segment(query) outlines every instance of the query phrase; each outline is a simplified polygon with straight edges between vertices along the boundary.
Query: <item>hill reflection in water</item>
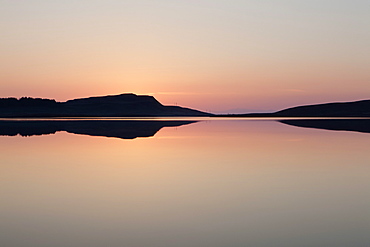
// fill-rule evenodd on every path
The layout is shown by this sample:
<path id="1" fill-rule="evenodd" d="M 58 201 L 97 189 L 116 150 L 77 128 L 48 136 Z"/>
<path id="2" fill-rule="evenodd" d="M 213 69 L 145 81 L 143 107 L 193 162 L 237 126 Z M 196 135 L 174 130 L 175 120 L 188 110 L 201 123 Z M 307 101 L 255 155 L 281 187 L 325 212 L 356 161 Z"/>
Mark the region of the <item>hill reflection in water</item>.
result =
<path id="1" fill-rule="evenodd" d="M 138 120 L 22 120 L 18 121 L 14 120 L 2 120 L 0 123 L 0 135 L 5 136 L 14 136 L 19 135 L 24 136 L 45 135 L 54 134 L 60 131 L 65 131 L 69 133 L 96 136 L 112 137 L 124 139 L 134 139 L 138 137 L 150 137 L 155 135 L 162 127 L 176 127 L 193 123 L 197 121 L 180 121 L 176 120 L 172 121 Z"/>
<path id="2" fill-rule="evenodd" d="M 280 120 L 279 122 L 289 125 L 298 127 L 311 128 L 330 130 L 339 131 L 350 131 L 366 133 L 370 133 L 370 119 L 306 119 L 302 120 Z"/>
<path id="3" fill-rule="evenodd" d="M 30 247 L 99 246 L 120 247 L 124 246 L 175 247 L 213 247 L 238 246 L 267 247 L 326 246 L 330 247 L 369 246 L 370 204 L 370 168 L 369 135 L 354 132 L 326 131 L 295 127 L 268 120 L 239 119 L 202 121 L 177 128 L 164 128 L 152 138 L 139 138 L 127 141 L 115 138 L 94 138 L 63 133 L 40 138 L 0 137 L 1 206 L 0 211 L 0 246 Z M 143 130 L 158 129 L 163 126 L 181 126 L 185 121 L 163 122 L 128 122 L 134 126 L 147 125 Z M 66 130 L 92 134 L 88 123 L 70 122 L 61 123 Z M 112 125 L 125 126 L 113 120 L 103 129 L 98 121 L 94 129 L 108 135 L 110 128 L 117 134 Z"/>

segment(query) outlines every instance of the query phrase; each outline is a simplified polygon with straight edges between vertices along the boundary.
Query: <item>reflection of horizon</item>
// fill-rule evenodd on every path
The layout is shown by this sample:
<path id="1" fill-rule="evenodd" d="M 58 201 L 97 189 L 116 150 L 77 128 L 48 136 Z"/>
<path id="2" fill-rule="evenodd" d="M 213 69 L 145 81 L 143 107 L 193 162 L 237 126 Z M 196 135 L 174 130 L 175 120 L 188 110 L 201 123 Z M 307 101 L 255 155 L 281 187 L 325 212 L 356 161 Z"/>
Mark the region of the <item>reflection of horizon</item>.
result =
<path id="1" fill-rule="evenodd" d="M 51 120 L 40 120 L 36 121 L 24 120 L 19 121 L 11 120 L 0 121 L 0 136 L 14 136 L 19 135 L 25 137 L 39 135 L 46 135 L 55 134 L 56 132 L 65 131 L 69 133 L 96 136 L 114 137 L 124 139 L 134 139 L 138 137 L 153 137 L 158 131 L 164 127 L 177 127 L 197 122 L 198 121 L 190 121 L 170 120 L 172 121 L 152 120 L 145 121 L 139 120 L 62 120 L 55 121 Z"/>
<path id="2" fill-rule="evenodd" d="M 370 119 L 307 119 L 303 120 L 279 120 L 281 123 L 293 126 L 305 128 L 311 128 L 328 130 L 337 131 L 349 131 L 366 133 L 370 133 Z"/>

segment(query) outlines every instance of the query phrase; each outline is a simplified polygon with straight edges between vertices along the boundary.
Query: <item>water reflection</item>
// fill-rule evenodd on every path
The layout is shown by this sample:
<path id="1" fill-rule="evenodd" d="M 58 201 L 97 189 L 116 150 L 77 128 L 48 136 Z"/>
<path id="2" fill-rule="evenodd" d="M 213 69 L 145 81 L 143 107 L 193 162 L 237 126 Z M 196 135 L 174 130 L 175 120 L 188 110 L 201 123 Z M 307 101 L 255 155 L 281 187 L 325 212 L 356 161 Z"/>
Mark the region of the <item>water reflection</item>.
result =
<path id="1" fill-rule="evenodd" d="M 0 135 L 7 136 L 13 136 L 17 135 L 26 136 L 43 135 L 54 134 L 57 132 L 64 131 L 75 134 L 80 134 L 94 136 L 98 136 L 113 137 L 125 139 L 133 139 L 139 137 L 150 137 L 155 135 L 162 127 L 176 127 L 193 123 L 196 121 L 154 121 L 124 120 L 72 120 L 74 121 L 58 120 L 51 121 L 46 120 L 34 121 L 21 120 L 19 121 L 0 121 Z"/>
<path id="2" fill-rule="evenodd" d="M 340 131 L 353 131 L 357 132 L 370 133 L 370 119 L 307 119 L 303 120 L 280 120 L 280 122 L 289 125 L 300 127 L 311 128 L 331 130 Z"/>
<path id="3" fill-rule="evenodd" d="M 89 247 L 93 246 L 128 247 L 144 246 L 157 247 L 223 247 L 227 246 L 238 247 L 250 246 L 257 247 L 345 247 L 352 246 L 367 247 L 370 242 L 369 230 L 370 220 L 370 139 L 368 134 L 352 132 L 324 131 L 307 128 L 296 128 L 275 121 L 219 120 L 199 122 L 176 128 L 164 128 L 152 138 L 139 138 L 129 141 L 113 138 L 100 138 L 84 135 L 73 135 L 63 132 L 45 136 L 29 138 L 0 136 L 0 168 L 0 246 L 33 247 Z"/>

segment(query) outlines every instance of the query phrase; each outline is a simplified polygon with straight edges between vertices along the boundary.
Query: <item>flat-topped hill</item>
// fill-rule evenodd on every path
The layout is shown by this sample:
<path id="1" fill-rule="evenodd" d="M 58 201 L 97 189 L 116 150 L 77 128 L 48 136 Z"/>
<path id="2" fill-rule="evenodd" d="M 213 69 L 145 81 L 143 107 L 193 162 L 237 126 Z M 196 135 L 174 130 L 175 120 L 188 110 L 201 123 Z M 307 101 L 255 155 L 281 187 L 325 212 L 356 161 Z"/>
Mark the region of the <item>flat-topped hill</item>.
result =
<path id="1" fill-rule="evenodd" d="M 6 98 L 0 99 L 0 117 L 159 117 L 182 116 L 208 116 L 212 114 L 177 106 L 166 106 L 157 101 L 154 97 L 145 95 L 125 94 L 119 95 L 113 95 L 75 99 L 64 102 L 58 102 L 54 100 L 24 97 L 19 99 L 13 98 Z"/>

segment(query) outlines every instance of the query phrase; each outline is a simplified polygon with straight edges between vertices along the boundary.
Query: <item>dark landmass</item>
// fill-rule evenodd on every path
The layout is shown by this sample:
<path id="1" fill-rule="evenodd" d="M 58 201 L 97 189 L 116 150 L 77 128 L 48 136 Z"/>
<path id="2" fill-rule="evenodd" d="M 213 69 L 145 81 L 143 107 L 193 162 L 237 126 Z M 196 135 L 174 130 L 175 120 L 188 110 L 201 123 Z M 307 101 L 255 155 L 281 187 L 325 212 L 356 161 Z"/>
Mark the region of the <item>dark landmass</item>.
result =
<path id="1" fill-rule="evenodd" d="M 220 117 L 370 117 L 370 100 L 363 100 L 361 101 L 349 102 L 331 103 L 312 105 L 299 106 L 286 109 L 272 113 L 261 113 L 239 114 L 217 115 L 215 116 Z"/>
<path id="2" fill-rule="evenodd" d="M 282 116 L 286 116 L 309 117 L 370 117 L 370 100 L 361 100 L 363 101 L 347 102 L 335 103 L 331 103 L 312 105 L 301 106 L 290 108 L 276 112 L 275 114 Z"/>
<path id="3" fill-rule="evenodd" d="M 20 135 L 25 137 L 29 136 L 54 134 L 60 131 L 65 131 L 69 133 L 95 136 L 114 137 L 124 139 L 133 139 L 139 137 L 150 137 L 155 135 L 162 127 L 176 127 L 193 123 L 197 121 L 150 121 L 128 120 L 39 120 L 34 121 L 28 120 L 15 121 L 11 120 L 0 120 L 0 136 L 13 136 Z"/>
<path id="4" fill-rule="evenodd" d="M 350 102 L 331 103 L 299 106 L 286 109 L 271 113 L 226 114 L 220 114 L 216 115 L 187 108 L 176 106 L 167 106 L 163 105 L 152 96 L 129 94 L 122 94 L 120 95 L 115 95 L 83 98 L 59 102 L 49 99 L 32 98 L 24 97 L 19 99 L 13 98 L 4 98 L 0 99 L 0 117 L 5 118 L 9 118 L 20 117 L 24 118 L 37 117 L 165 117 L 182 116 L 195 117 L 204 116 L 227 117 L 370 117 L 370 100 L 365 100 Z"/>
<path id="5" fill-rule="evenodd" d="M 0 99 L 0 117 L 12 118 L 17 117 L 90 117 L 161 117 L 184 116 L 210 116 L 212 114 L 177 106 L 164 106 L 152 96 L 129 94 L 122 94 L 120 95 L 107 96 L 84 98 L 71 100 L 64 102 L 59 102 L 49 99 L 32 98 L 24 97 L 19 99 L 13 98 L 6 98 Z"/>
<path id="6" fill-rule="evenodd" d="M 289 125 L 298 127 L 311 128 L 330 130 L 341 131 L 352 131 L 366 133 L 370 133 L 370 119 L 312 119 L 308 120 L 280 120 L 279 122 Z"/>

